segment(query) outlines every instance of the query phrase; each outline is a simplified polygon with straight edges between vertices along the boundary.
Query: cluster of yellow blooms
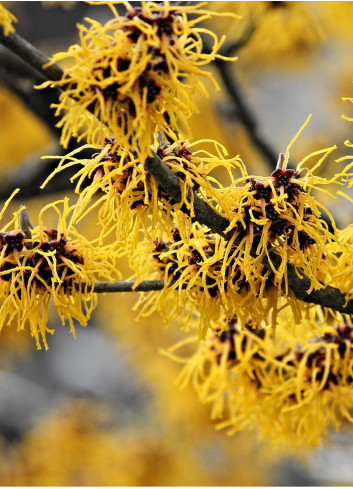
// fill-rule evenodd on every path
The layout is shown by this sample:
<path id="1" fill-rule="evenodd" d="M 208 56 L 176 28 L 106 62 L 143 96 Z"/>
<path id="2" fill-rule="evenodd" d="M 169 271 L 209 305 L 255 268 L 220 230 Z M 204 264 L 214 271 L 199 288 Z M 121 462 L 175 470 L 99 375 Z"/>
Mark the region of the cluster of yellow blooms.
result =
<path id="1" fill-rule="evenodd" d="M 172 5 L 169 1 L 159 3 L 146 1 L 139 7 L 133 6 L 128 2 L 114 2 L 124 4 L 127 9 L 126 16 L 119 15 L 113 3 L 108 3 L 115 17 L 103 25 L 94 20 L 90 20 L 90 27 L 79 25 L 80 45 L 71 46 L 68 51 L 54 55 L 51 63 L 73 59 L 73 65 L 67 70 L 63 79 L 57 82 L 46 82 L 43 86 L 54 84 L 65 89 L 57 107 L 57 115 L 64 113 L 59 125 L 63 127 L 62 144 L 66 147 L 71 137 L 86 138 L 89 143 L 100 144 L 103 139 L 113 134 L 120 146 L 131 148 L 143 161 L 149 153 L 156 130 L 175 140 L 178 132 L 188 130 L 187 120 L 197 109 L 193 99 L 196 92 L 200 91 L 208 95 L 200 76 L 205 76 L 217 86 L 211 74 L 199 69 L 216 58 L 223 58 L 218 52 L 225 39 L 218 40 L 215 34 L 197 25 L 202 21 L 210 17 L 211 13 L 202 9 L 203 3 L 187 6 Z M 208 55 L 203 50 L 203 37 L 206 33 L 210 36 L 214 46 Z M 188 13 L 193 15 L 192 20 L 188 18 Z M 234 14 L 229 14 L 234 18 L 239 18 Z"/>
<path id="2" fill-rule="evenodd" d="M 290 292 L 287 274 L 288 266 L 292 266 L 298 276 L 306 275 L 311 281 L 307 292 L 320 289 L 329 284 L 338 286 L 343 273 L 349 275 L 348 262 L 352 246 L 348 228 L 343 232 L 337 231 L 334 220 L 327 209 L 311 194 L 313 190 L 320 190 L 330 197 L 335 196 L 323 187 L 334 184 L 342 185 L 345 178 L 349 177 L 350 164 L 330 178 L 319 177 L 315 173 L 329 155 L 335 150 L 335 146 L 311 153 L 299 163 L 296 170 L 286 168 L 289 152 L 280 156 L 280 164 L 269 177 L 249 175 L 241 162 L 237 162 L 237 168 L 242 173 L 241 177 L 234 179 L 229 187 L 221 186 L 214 190 L 213 200 L 220 214 L 228 219 L 229 224 L 226 230 L 229 240 L 196 222 L 192 222 L 185 215 L 175 214 L 172 228 L 163 230 L 151 240 L 151 232 L 147 232 L 144 239 L 132 251 L 131 268 L 135 270 L 139 280 L 149 277 L 162 278 L 170 285 L 161 291 L 141 296 L 139 304 L 143 306 L 142 314 L 148 315 L 156 309 L 167 319 L 177 319 L 184 329 L 188 329 L 192 316 L 199 313 L 199 336 L 204 339 L 208 329 L 213 328 L 221 320 L 229 321 L 236 315 L 240 325 L 245 327 L 250 317 L 255 323 L 270 322 L 275 329 L 279 310 L 289 307 L 293 311 L 296 322 L 300 322 L 311 306 L 300 301 Z M 144 260 L 147 252 L 153 257 L 153 262 Z M 348 285 L 345 292 L 350 290 Z"/>
<path id="3" fill-rule="evenodd" d="M 303 446 L 318 443 L 332 422 L 337 427 L 343 418 L 352 421 L 353 329 L 349 318 L 330 309 L 299 301 L 291 290 L 288 270 L 310 279 L 307 295 L 328 285 L 340 287 L 350 299 L 352 278 L 353 227 L 339 232 L 330 213 L 313 194 L 316 190 L 335 198 L 324 186 L 343 185 L 351 179 L 351 162 L 329 179 L 316 174 L 336 145 L 307 155 L 294 169 L 288 167 L 290 149 L 309 119 L 295 136 L 269 176 L 250 175 L 239 156 L 230 159 L 221 144 L 207 140 L 189 143 L 187 120 L 197 109 L 193 97 L 198 92 L 207 93 L 200 77 L 205 76 L 218 86 L 211 75 L 200 68 L 217 58 L 225 59 L 219 52 L 224 40 L 198 24 L 216 14 L 204 10 L 204 3 L 188 5 L 143 1 L 139 7 L 126 2 L 107 2 L 114 17 L 105 24 L 88 19 L 89 27 L 79 25 L 80 44 L 53 56 L 50 64 L 69 59 L 74 61 L 61 80 L 45 82 L 41 87 L 54 86 L 64 89 L 56 110 L 61 117 L 62 143 L 65 147 L 72 136 L 88 143 L 63 157 L 46 182 L 66 168 L 80 166 L 73 178 L 78 201 L 71 208 L 66 200 L 49 205 L 39 214 L 39 225 L 26 235 L 19 210 L 0 233 L 0 269 L 1 327 L 14 320 L 19 330 L 28 327 L 37 344 L 46 346 L 48 306 L 51 299 L 62 322 L 68 321 L 74 334 L 73 318 L 85 325 L 97 301 L 92 284 L 101 277 L 111 281 L 119 277 L 114 264 L 117 255 L 126 254 L 138 285 L 143 279 L 164 279 L 164 289 L 141 295 L 138 304 L 146 315 L 157 309 L 167 319 L 177 320 L 183 329 L 197 328 L 199 335 L 170 349 L 168 355 L 185 364 L 179 381 L 193 384 L 202 402 L 212 405 L 212 417 L 222 419 L 219 425 L 232 432 L 257 428 L 262 436 Z M 148 161 L 153 159 L 163 166 L 180 185 L 181 200 L 173 199 L 148 171 Z M 194 202 L 201 197 L 225 225 L 222 233 L 196 221 Z M 97 208 L 101 235 L 92 243 L 79 234 L 75 226 Z M 198 340 L 198 349 L 189 359 L 173 353 L 180 347 Z M 53 229 L 44 227 L 44 212 L 56 210 L 59 224 Z M 206 55 L 203 39 L 209 35 L 214 44 Z M 83 149 L 93 151 L 90 159 L 79 158 Z M 226 187 L 219 176 L 223 172 L 231 180 Z M 116 5 L 127 8 L 123 16 Z M 114 245 L 104 244 L 113 237 Z"/>
<path id="4" fill-rule="evenodd" d="M 14 212 L 13 219 L 0 230 L 0 295 L 2 300 L 0 307 L 0 329 L 9 324 L 14 324 L 20 330 L 28 329 L 36 342 L 37 347 L 41 349 L 41 344 L 48 348 L 46 334 L 55 332 L 48 328 L 48 305 L 52 301 L 62 323 L 69 322 L 71 332 L 75 337 L 74 319 L 85 325 L 97 303 L 97 294 L 93 292 L 92 284 L 100 278 L 110 279 L 113 274 L 118 274 L 112 261 L 107 260 L 107 247 L 95 247 L 79 233 L 68 219 L 72 211 L 67 199 L 44 206 L 38 217 L 39 224 L 34 228 L 31 223 L 24 229 L 21 219 L 25 209 Z M 57 228 L 44 227 L 45 216 L 52 212 L 57 213 Z M 4 206 L 4 212 L 11 199 Z"/>
<path id="5" fill-rule="evenodd" d="M 280 319 L 281 326 L 278 330 L 275 339 L 271 335 L 271 328 L 258 328 L 251 322 L 244 328 L 240 327 L 236 318 L 229 322 L 226 329 L 221 333 L 210 335 L 207 341 L 199 342 L 196 352 L 189 358 L 175 353 L 187 344 L 196 342 L 196 337 L 185 340 L 164 353 L 181 363 L 185 364 L 178 380 L 183 387 L 192 382 L 201 402 L 211 405 L 211 418 L 220 420 L 217 428 L 226 428 L 230 434 L 245 429 L 259 429 L 261 437 L 268 437 L 276 443 L 289 444 L 299 448 L 319 444 L 323 435 L 332 424 L 338 429 L 343 420 L 353 421 L 351 411 L 353 407 L 352 385 L 353 381 L 353 328 L 351 324 L 342 324 L 336 327 L 325 327 L 320 337 L 307 335 L 300 340 L 289 332 L 286 319 L 283 315 Z"/>
<path id="6" fill-rule="evenodd" d="M 75 165 L 83 167 L 72 177 L 72 181 L 77 180 L 75 191 L 80 195 L 74 213 L 73 220 L 80 220 L 95 208 L 99 207 L 99 221 L 102 227 L 102 236 L 115 231 L 115 238 L 119 243 L 136 242 L 139 238 L 139 232 L 142 227 L 144 232 L 153 237 L 162 223 L 167 231 L 173 224 L 174 214 L 184 206 L 193 214 L 193 192 L 199 191 L 210 199 L 215 196 L 215 186 L 222 187 L 216 178 L 211 176 L 211 172 L 222 167 L 231 175 L 232 169 L 240 165 L 239 157 L 225 159 L 226 149 L 213 141 L 215 155 L 203 149 L 207 141 L 198 141 L 191 144 L 184 140 L 170 144 L 164 141 L 159 133 L 158 140 L 153 147 L 153 151 L 181 180 L 181 201 L 176 203 L 164 192 L 153 178 L 146 172 L 145 165 L 137 155 L 117 143 L 114 137 L 105 139 L 103 147 L 85 145 L 62 158 L 56 169 L 44 183 L 43 187 L 59 172 Z M 92 156 L 90 160 L 80 159 L 77 153 L 86 148 L 92 149 Z M 93 198 L 102 193 L 99 198 Z M 147 229 L 150 224 L 152 229 Z"/>

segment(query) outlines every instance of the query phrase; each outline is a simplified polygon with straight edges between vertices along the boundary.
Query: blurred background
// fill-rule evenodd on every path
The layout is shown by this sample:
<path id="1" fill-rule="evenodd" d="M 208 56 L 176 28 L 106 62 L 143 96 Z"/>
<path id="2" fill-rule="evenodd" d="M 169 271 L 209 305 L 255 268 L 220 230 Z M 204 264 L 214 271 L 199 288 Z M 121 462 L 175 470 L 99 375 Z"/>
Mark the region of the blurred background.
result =
<path id="1" fill-rule="evenodd" d="M 24 332 L 17 332 L 9 326 L 0 333 L 0 486 L 55 485 L 190 486 L 304 486 L 353 484 L 353 435 L 351 426 L 343 426 L 340 433 L 331 433 L 322 446 L 301 456 L 280 452 L 248 432 L 229 437 L 225 432 L 216 431 L 209 417 L 209 409 L 198 402 L 192 389 L 180 390 L 174 383 L 180 367 L 158 353 L 160 348 L 166 348 L 185 336 L 177 327 L 166 328 L 158 314 L 136 321 L 135 294 L 108 294 L 99 298 L 99 304 L 87 328 L 77 327 L 77 340 L 52 317 L 50 325 L 56 332 L 49 340 L 49 351 L 37 351 L 33 340 Z M 291 151 L 291 160 L 296 163 L 311 152 L 336 144 L 339 150 L 323 171 L 333 174 L 337 164 L 334 159 L 349 153 L 343 142 L 351 137 L 353 124 L 342 119 L 340 114 L 353 115 L 350 102 L 342 102 L 341 96 L 353 96 L 353 45 L 353 2 L 278 2 L 209 2 L 209 7 L 219 12 L 231 11 L 243 17 L 238 21 L 219 18 L 206 22 L 219 36 L 227 34 L 226 48 L 238 56 L 238 61 L 226 67 L 221 62 L 211 67 L 220 86 L 217 92 L 210 87 L 211 97 L 198 99 L 200 112 L 191 119 L 192 139 L 214 139 L 224 144 L 230 155 L 240 154 L 251 173 L 267 175 L 274 169 L 279 151 L 283 151 L 311 112 L 312 120 Z M 60 133 L 50 104 L 56 102 L 57 92 L 48 90 L 37 91 L 32 88 L 43 79 L 4 48 L 0 47 L 0 199 L 6 200 L 14 188 L 22 187 L 7 215 L 24 203 L 31 216 L 36 216 L 43 205 L 66 195 L 75 200 L 68 173 L 62 173 L 42 192 L 39 187 L 56 163 L 40 159 L 42 155 L 64 154 L 58 143 Z M 15 30 L 49 56 L 78 41 L 76 24 L 88 16 L 103 22 L 111 16 L 105 5 L 92 5 L 82 2 L 1 2 L 19 18 Z M 329 202 L 329 207 L 342 227 L 352 222 L 346 201 Z M 93 216 L 81 230 L 88 238 L 96 235 Z M 130 271 L 121 263 L 126 278 Z M 75 149 L 73 140 L 69 149 Z"/>

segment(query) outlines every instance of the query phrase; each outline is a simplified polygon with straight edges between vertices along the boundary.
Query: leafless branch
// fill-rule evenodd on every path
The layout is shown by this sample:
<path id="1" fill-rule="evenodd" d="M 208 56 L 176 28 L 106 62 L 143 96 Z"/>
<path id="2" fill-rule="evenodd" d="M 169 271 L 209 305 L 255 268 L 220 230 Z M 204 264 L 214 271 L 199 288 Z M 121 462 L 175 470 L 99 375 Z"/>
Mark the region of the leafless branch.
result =
<path id="1" fill-rule="evenodd" d="M 294 265 L 287 265 L 288 285 L 297 298 L 305 302 L 317 304 L 347 314 L 353 314 L 353 301 L 346 302 L 346 297 L 339 289 L 327 286 L 322 289 L 313 291 L 309 295 L 307 291 L 310 287 L 310 279 L 304 275 L 301 279 L 297 274 Z M 24 59 L 39 72 L 49 79 L 57 80 L 61 78 L 63 74 L 62 70 L 54 64 L 50 69 L 44 70 L 42 65 L 48 61 L 46 57 L 29 43 L 16 34 L 5 37 L 0 27 L 0 42 Z M 164 191 L 176 202 L 180 202 L 181 196 L 180 186 L 178 177 L 168 168 L 158 156 L 154 155 L 146 160 L 146 169 L 156 180 Z M 229 222 L 199 196 L 195 195 L 194 202 L 195 219 L 224 237 L 229 239 L 229 235 L 224 235 Z M 164 281 L 146 281 L 133 288 L 135 282 L 97 283 L 93 289 L 97 292 L 105 292 L 161 290 L 164 286 Z M 246 107 L 240 102 L 250 132 L 257 132 L 257 127 Z M 267 154 L 272 166 L 277 158 L 271 151 Z M 240 95 L 232 84 L 234 97 L 241 101 Z M 231 81 L 228 73 L 223 66 L 222 71 L 225 75 L 225 80 Z"/>
<path id="2" fill-rule="evenodd" d="M 118 292 L 142 292 L 155 291 L 162 290 L 165 286 L 165 282 L 162 280 L 152 280 L 140 282 L 136 287 L 136 282 L 132 281 L 101 282 L 94 283 L 94 289 L 93 289 L 95 293 Z"/>

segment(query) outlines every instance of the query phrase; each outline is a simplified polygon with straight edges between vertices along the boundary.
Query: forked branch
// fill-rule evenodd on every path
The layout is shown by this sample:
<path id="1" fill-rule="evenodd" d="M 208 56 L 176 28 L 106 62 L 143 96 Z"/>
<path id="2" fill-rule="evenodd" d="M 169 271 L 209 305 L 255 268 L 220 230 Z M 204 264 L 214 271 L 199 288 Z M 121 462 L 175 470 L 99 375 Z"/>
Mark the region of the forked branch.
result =
<path id="1" fill-rule="evenodd" d="M 307 276 L 299 277 L 293 265 L 287 264 L 288 286 L 298 299 L 308 303 L 313 303 L 346 314 L 353 314 L 353 300 L 346 302 L 346 296 L 339 289 L 329 286 L 308 293 L 311 281 Z M 0 26 L 0 42 L 10 50 L 19 56 L 31 66 L 48 79 L 60 80 L 64 74 L 60 67 L 54 64 L 44 70 L 43 66 L 49 62 L 46 56 L 17 34 L 4 35 L 2 28 Z M 179 179 L 156 154 L 146 160 L 145 165 L 146 169 L 156 180 L 163 190 L 167 194 L 177 203 L 181 201 L 181 193 Z M 198 196 L 194 194 L 194 210 L 195 220 L 227 239 L 231 238 L 229 232 L 226 236 L 225 231 L 229 225 L 229 221 L 221 215 L 205 201 Z M 121 292 L 142 291 L 161 290 L 165 285 L 162 280 L 143 281 L 135 288 L 135 282 L 99 282 L 94 285 L 94 291 L 98 293 L 109 292 Z"/>

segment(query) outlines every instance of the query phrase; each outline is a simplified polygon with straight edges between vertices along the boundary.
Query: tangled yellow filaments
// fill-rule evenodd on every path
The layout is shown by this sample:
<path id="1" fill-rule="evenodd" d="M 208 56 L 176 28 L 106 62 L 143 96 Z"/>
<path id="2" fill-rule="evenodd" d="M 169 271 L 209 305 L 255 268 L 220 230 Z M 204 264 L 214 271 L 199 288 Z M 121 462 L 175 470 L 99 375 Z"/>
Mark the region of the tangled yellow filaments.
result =
<path id="1" fill-rule="evenodd" d="M 15 32 L 15 27 L 14 29 L 13 23 L 17 22 L 17 18 L 0 3 L 0 27 L 2 27 L 6 36 L 8 36 L 11 32 Z"/>
<path id="2" fill-rule="evenodd" d="M 16 324 L 19 331 L 29 328 L 39 350 L 42 344 L 48 349 L 46 334 L 55 332 L 47 326 L 49 304 L 51 300 L 62 323 L 69 322 L 71 332 L 75 336 L 74 320 L 85 326 L 98 301 L 92 286 L 99 277 L 109 278 L 115 269 L 114 264 L 110 260 L 106 249 L 102 247 L 95 249 L 71 224 L 67 225 L 66 220 L 72 210 L 67 199 L 44 206 L 39 216 L 39 225 L 33 229 L 30 238 L 20 229 L 20 215 L 23 209 L 14 213 L 14 218 L 0 231 L 0 329 L 7 325 Z M 46 228 L 43 223 L 45 212 L 57 212 L 58 225 L 56 229 Z"/>
<path id="3" fill-rule="evenodd" d="M 344 229 L 338 231 L 338 236 L 339 244 L 333 243 L 329 246 L 328 246 L 326 255 L 327 257 L 328 283 L 337 288 L 345 295 L 347 301 L 353 300 L 353 225 L 349 225 Z M 341 251 L 343 247 L 345 251 L 342 253 Z"/>
<path id="4" fill-rule="evenodd" d="M 187 330 L 192 316 L 199 311 L 200 321 L 200 335 L 203 339 L 207 331 L 223 316 L 228 322 L 235 314 L 241 327 L 245 325 L 250 317 L 258 323 L 265 321 L 276 329 L 278 312 L 286 307 L 290 308 L 297 322 L 306 316 L 311 306 L 300 301 L 290 292 L 288 277 L 288 265 L 300 277 L 306 275 L 310 280 L 309 292 L 329 284 L 340 287 L 337 281 L 349 269 L 342 265 L 338 274 L 337 257 L 349 257 L 352 244 L 337 229 L 333 218 L 325 207 L 312 195 L 312 191 L 320 191 L 333 198 L 333 194 L 323 187 L 331 184 L 342 185 L 344 180 L 349 178 L 352 162 L 339 171 L 331 178 L 320 177 L 315 174 L 327 157 L 335 150 L 335 146 L 314 152 L 305 157 L 295 169 L 287 168 L 290 148 L 309 121 L 310 116 L 288 147 L 286 154 L 280 156 L 278 166 L 269 177 L 249 175 L 244 165 L 238 162 L 237 168 L 241 173 L 241 177 L 234 179 L 229 187 L 216 186 L 213 190 L 213 200 L 218 211 L 229 220 L 226 239 L 204 226 L 190 222 L 179 215 L 174 215 L 173 227 L 150 238 L 153 232 L 146 233 L 146 242 L 137 247 L 131 265 L 140 281 L 154 273 L 157 278 L 163 278 L 169 286 L 160 292 L 153 292 L 140 298 L 137 306 L 142 306 L 142 314 L 148 314 L 156 309 L 167 319 L 177 319 Z M 151 273 L 151 262 L 140 260 L 136 254 L 145 256 L 147 251 L 155 260 L 155 270 Z"/>
<path id="5" fill-rule="evenodd" d="M 323 287 L 321 273 L 325 266 L 327 247 L 332 243 L 339 243 L 335 222 L 328 210 L 311 194 L 314 189 L 334 198 L 334 195 L 322 187 L 332 184 L 342 185 L 342 181 L 350 165 L 339 171 L 331 178 L 318 177 L 315 173 L 329 155 L 335 150 L 336 146 L 317 151 L 305 157 L 298 165 L 296 169 L 287 168 L 290 147 L 308 122 L 310 116 L 289 146 L 285 156 L 280 154 L 279 164 L 269 177 L 246 175 L 235 180 L 231 186 L 220 189 L 219 196 L 220 206 L 231 223 L 226 231 L 234 233 L 231 241 L 237 244 L 236 249 L 229 259 L 243 260 L 246 278 L 250 285 L 259 278 L 256 271 L 265 258 L 273 275 L 273 282 L 281 287 L 284 280 L 284 291 L 288 293 L 287 272 L 288 263 L 294 265 L 298 275 L 304 274 L 311 279 L 310 291 Z M 319 157 L 318 161 L 312 163 L 314 157 Z"/>
<path id="6" fill-rule="evenodd" d="M 163 279 L 168 286 L 161 291 L 141 295 L 136 307 L 141 307 L 141 315 L 147 315 L 157 309 L 167 322 L 172 319 L 178 321 L 182 328 L 188 330 L 192 316 L 199 317 L 199 337 L 204 338 L 209 328 L 219 328 L 220 317 L 230 321 L 236 314 L 240 325 L 245 326 L 251 316 L 256 322 L 268 321 L 275 329 L 279 310 L 289 306 L 297 322 L 303 317 L 312 305 L 302 303 L 290 294 L 284 297 L 280 288 L 275 285 L 273 271 L 258 262 L 251 285 L 246 276 L 246 261 L 235 256 L 236 244 L 232 243 L 198 223 L 191 224 L 182 215 L 177 215 L 174 220 L 176 227 L 156 237 L 151 241 L 140 242 L 130 255 L 130 266 L 136 273 L 138 282 L 147 278 Z M 145 260 L 148 253 L 151 260 Z"/>
<path id="7" fill-rule="evenodd" d="M 199 68 L 217 58 L 223 58 L 218 52 L 225 39 L 218 40 L 214 33 L 198 26 L 200 22 L 214 14 L 202 9 L 203 3 L 187 6 L 176 6 L 167 1 L 162 3 L 143 1 L 140 7 L 135 7 L 126 2 L 122 2 L 127 9 L 126 16 L 119 15 L 113 4 L 108 2 L 115 17 L 103 25 L 89 18 L 90 27 L 79 25 L 80 45 L 71 46 L 68 51 L 54 55 L 50 63 L 70 59 L 74 62 L 60 81 L 46 82 L 41 86 L 55 85 L 64 88 L 56 114 L 63 116 L 58 125 L 63 128 L 61 142 L 66 147 L 71 137 L 86 138 L 88 143 L 99 144 L 106 137 L 114 136 L 119 144 L 136 153 L 143 159 L 149 154 L 154 134 L 158 130 L 175 140 L 177 133 L 188 130 L 187 119 L 197 110 L 192 96 L 197 92 L 208 94 L 199 76 L 205 76 L 217 85 L 210 73 L 206 73 Z M 209 54 L 203 53 L 203 35 L 211 36 L 213 46 Z"/>
<path id="8" fill-rule="evenodd" d="M 119 145 L 113 137 L 106 139 L 102 147 L 87 145 L 74 151 L 62 158 L 54 172 L 47 179 L 43 186 L 59 172 L 73 166 L 82 166 L 71 179 L 76 182 L 76 191 L 79 195 L 73 214 L 73 221 L 78 221 L 95 208 L 99 209 L 99 221 L 102 227 L 101 238 L 114 231 L 116 242 L 123 243 L 131 242 L 136 243 L 140 237 L 138 231 L 143 230 L 152 240 L 159 227 L 169 230 L 173 225 L 173 215 L 184 205 L 193 217 L 193 196 L 196 191 L 210 199 L 215 196 L 215 190 L 221 186 L 217 179 L 211 173 L 220 168 L 228 172 L 230 181 L 233 168 L 243 168 L 238 156 L 227 159 L 225 147 L 214 141 L 204 140 L 189 143 L 186 139 L 169 144 L 159 135 L 158 140 L 153 147 L 156 155 L 179 177 L 181 184 L 181 201 L 177 203 L 173 202 L 146 170 L 145 165 L 139 158 Z M 92 159 L 80 159 L 80 151 L 92 150 Z M 204 149 L 211 142 L 215 154 Z"/>
<path id="9" fill-rule="evenodd" d="M 246 329 L 241 330 L 234 319 L 225 331 L 219 335 L 213 334 L 206 342 L 199 342 L 198 350 L 190 357 L 183 357 L 176 353 L 183 346 L 195 342 L 196 338 L 183 341 L 168 350 L 167 355 L 178 362 L 185 364 L 178 380 L 182 387 L 190 383 L 195 387 L 201 401 L 211 406 L 211 417 L 219 420 L 218 428 L 226 428 L 230 434 L 246 429 L 256 429 L 261 437 L 270 438 L 275 444 L 282 444 L 293 449 L 302 449 L 318 444 L 331 426 L 337 430 L 344 419 L 353 422 L 351 413 L 353 406 L 352 384 L 353 380 L 353 326 L 345 324 L 334 327 L 327 327 L 323 335 L 299 342 L 293 337 L 287 339 L 271 338 L 269 329 L 253 329 L 251 322 Z"/>

